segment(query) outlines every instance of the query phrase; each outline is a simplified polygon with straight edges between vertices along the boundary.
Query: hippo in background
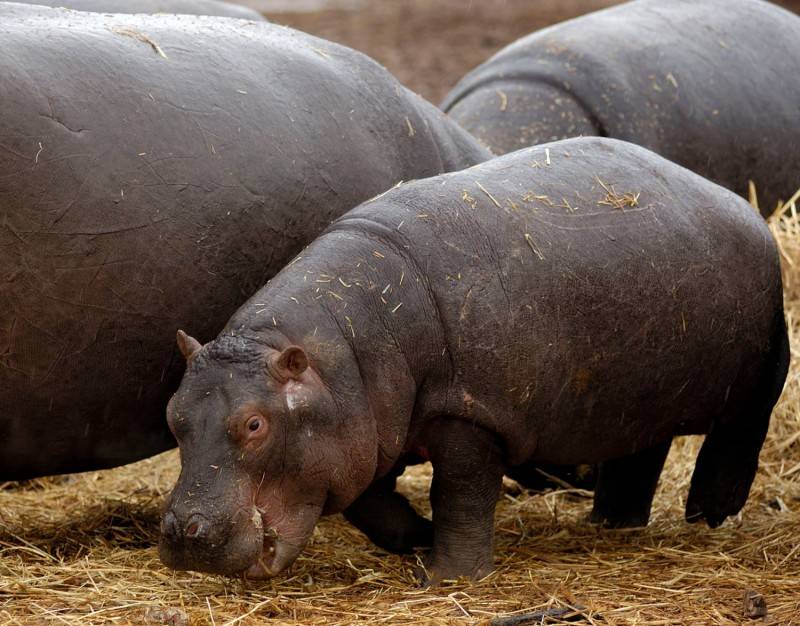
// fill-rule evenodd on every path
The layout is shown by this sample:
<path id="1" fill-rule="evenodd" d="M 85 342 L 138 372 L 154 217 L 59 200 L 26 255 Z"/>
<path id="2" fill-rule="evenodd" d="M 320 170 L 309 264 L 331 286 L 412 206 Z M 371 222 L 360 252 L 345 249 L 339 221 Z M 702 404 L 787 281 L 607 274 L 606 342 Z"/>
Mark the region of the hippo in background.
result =
<path id="1" fill-rule="evenodd" d="M 637 0 L 555 25 L 518 40 L 465 76 L 446 97 L 441 106 L 460 124 L 498 154 L 557 139 L 582 135 L 608 136 L 640 144 L 746 197 L 750 179 L 757 185 L 762 213 L 766 216 L 800 187 L 800 154 L 794 147 L 800 144 L 800 81 L 795 80 L 800 61 L 800 16 L 760 0 Z"/>
<path id="2" fill-rule="evenodd" d="M 216 339 L 204 345 L 181 332 L 177 340 L 189 367 L 166 413 L 181 450 L 182 471 L 162 516 L 161 559 L 172 568 L 261 577 L 282 573 L 304 548 L 320 515 L 341 512 L 379 545 L 396 552 L 432 545 L 424 580 L 432 583 L 459 576 L 484 577 L 493 567 L 494 512 L 503 474 L 526 463 L 601 463 L 591 519 L 614 528 L 646 525 L 660 473 L 674 435 L 705 434 L 686 502 L 686 519 L 714 527 L 741 509 L 747 498 L 773 408 L 785 381 L 789 357 L 778 251 L 766 223 L 743 198 L 643 148 L 613 139 L 578 138 L 521 150 L 463 171 L 401 185 L 343 216 L 239 309 Z M 433 463 L 432 522 L 420 517 L 394 487 L 405 465 L 427 459 Z"/>
<path id="3" fill-rule="evenodd" d="M 175 14 L 198 15 L 226 17 L 257 21 L 264 21 L 263 16 L 251 8 L 220 0 L 19 0 L 23 3 L 27 4 L 69 9 L 74 11 L 126 14 Z"/>
<path id="4" fill-rule="evenodd" d="M 237 308 L 337 216 L 400 182 L 464 168 L 491 157 L 490 153 L 438 109 L 401 86 L 383 67 L 356 51 L 287 28 L 260 22 L 189 16 L 101 15 L 19 4 L 0 4 L 0 33 L 6 53 L 0 55 L 0 377 L 0 481 L 101 468 L 132 462 L 176 445 L 163 414 L 185 368 L 172 340 L 177 327 L 192 327 L 204 341 L 214 337 Z"/>

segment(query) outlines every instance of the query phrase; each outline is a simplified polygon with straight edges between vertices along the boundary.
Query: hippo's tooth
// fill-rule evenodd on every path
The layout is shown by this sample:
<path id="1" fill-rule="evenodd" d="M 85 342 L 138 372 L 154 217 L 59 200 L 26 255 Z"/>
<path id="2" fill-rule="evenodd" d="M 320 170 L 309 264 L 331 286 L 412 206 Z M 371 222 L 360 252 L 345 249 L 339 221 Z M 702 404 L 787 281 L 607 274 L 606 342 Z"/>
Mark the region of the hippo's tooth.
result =
<path id="1" fill-rule="evenodd" d="M 279 573 L 272 566 L 277 550 L 275 541 L 265 535 L 262 553 L 254 564 L 249 567 L 244 573 L 244 577 L 252 579 L 263 579 L 275 576 Z"/>

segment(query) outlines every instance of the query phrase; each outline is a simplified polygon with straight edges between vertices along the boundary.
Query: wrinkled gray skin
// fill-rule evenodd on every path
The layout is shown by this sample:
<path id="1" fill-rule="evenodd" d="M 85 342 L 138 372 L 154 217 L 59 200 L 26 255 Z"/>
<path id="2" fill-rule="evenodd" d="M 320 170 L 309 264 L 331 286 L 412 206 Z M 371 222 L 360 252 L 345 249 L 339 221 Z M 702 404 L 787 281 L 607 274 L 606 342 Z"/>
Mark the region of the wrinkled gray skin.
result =
<path id="1" fill-rule="evenodd" d="M 58 7 L 85 12 L 92 12 L 126 14 L 178 14 L 226 17 L 258 21 L 265 20 L 259 13 L 249 8 L 220 0 L 25 0 L 24 4 Z"/>
<path id="2" fill-rule="evenodd" d="M 110 16 L 15 4 L 0 4 L 0 267 L 0 481 L 107 467 L 134 461 L 175 445 L 164 419 L 164 409 L 185 368 L 172 340 L 177 327 L 192 327 L 204 341 L 213 337 L 241 304 L 336 217 L 399 182 L 463 168 L 489 157 L 488 152 L 434 107 L 402 87 L 380 65 L 352 50 L 270 23 L 187 16 Z"/>
<path id="3" fill-rule="evenodd" d="M 164 512 L 160 556 L 171 567 L 258 577 L 277 574 L 290 565 L 307 541 L 320 514 L 342 512 L 381 546 L 400 551 L 431 544 L 426 577 L 429 582 L 464 575 L 481 577 L 493 568 L 493 516 L 503 474 L 525 463 L 601 463 L 592 519 L 611 526 L 646 525 L 657 480 L 673 436 L 706 433 L 687 498 L 686 519 L 717 525 L 745 504 L 771 414 L 784 382 L 789 358 L 777 248 L 763 219 L 740 197 L 642 148 L 610 139 L 582 138 L 522 150 L 461 172 L 406 184 L 344 215 L 239 310 L 216 340 L 204 345 L 180 333 L 179 344 L 190 365 L 168 409 L 168 419 L 180 445 L 183 468 Z M 396 475 L 419 458 L 433 461 L 432 523 L 421 518 L 394 489 Z"/>
<path id="4" fill-rule="evenodd" d="M 800 144 L 800 81 L 792 79 L 800 65 L 800 17 L 767 2 L 755 0 L 638 0 L 562 23 L 520 39 L 465 76 L 448 95 L 441 106 L 458 122 L 498 154 L 548 141 L 580 135 L 598 135 L 626 140 L 646 147 L 746 197 L 749 179 L 755 181 L 763 214 L 768 215 L 800 187 L 800 152 L 793 147 Z"/>

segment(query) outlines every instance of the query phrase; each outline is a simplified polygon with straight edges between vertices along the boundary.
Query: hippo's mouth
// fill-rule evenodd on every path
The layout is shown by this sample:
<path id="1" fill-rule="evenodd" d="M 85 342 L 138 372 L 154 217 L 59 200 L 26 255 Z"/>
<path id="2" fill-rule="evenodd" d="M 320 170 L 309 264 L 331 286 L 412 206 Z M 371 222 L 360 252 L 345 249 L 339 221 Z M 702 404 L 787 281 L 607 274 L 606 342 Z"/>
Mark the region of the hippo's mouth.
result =
<path id="1" fill-rule="evenodd" d="M 279 575 L 291 565 L 297 557 L 303 546 L 294 543 L 281 538 L 278 532 L 275 528 L 267 526 L 263 514 L 259 514 L 256 509 L 253 516 L 253 521 L 257 528 L 264 528 L 262 551 L 257 561 L 244 571 L 244 576 L 249 579 L 264 579 Z"/>

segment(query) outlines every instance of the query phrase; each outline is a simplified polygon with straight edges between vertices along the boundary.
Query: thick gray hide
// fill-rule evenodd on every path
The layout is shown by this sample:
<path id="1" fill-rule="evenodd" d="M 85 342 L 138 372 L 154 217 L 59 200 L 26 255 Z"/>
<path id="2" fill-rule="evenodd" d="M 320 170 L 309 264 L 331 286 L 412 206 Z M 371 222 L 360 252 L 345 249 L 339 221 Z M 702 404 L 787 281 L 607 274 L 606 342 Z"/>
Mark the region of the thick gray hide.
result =
<path id="1" fill-rule="evenodd" d="M 257 12 L 249 8 L 220 0 L 25 0 L 25 4 L 64 8 L 76 11 L 127 14 L 174 14 L 201 15 L 236 18 L 258 21 L 263 21 L 263 17 Z"/>
<path id="2" fill-rule="evenodd" d="M 382 67 L 355 51 L 271 24 L 186 16 L 110 16 L 12 4 L 0 4 L 0 253 L 0 480 L 112 466 L 139 459 L 175 445 L 164 421 L 164 407 L 184 368 L 174 346 L 176 328 L 189 327 L 203 340 L 214 336 L 237 307 L 339 214 L 401 181 L 457 170 L 487 158 L 490 154 L 434 107 L 402 87 Z"/>
<path id="3" fill-rule="evenodd" d="M 442 106 L 457 121 L 497 153 L 506 153 L 525 146 L 578 135 L 601 135 L 635 142 L 745 196 L 749 180 L 756 182 L 764 215 L 773 212 L 779 199 L 787 200 L 800 186 L 800 154 L 794 147 L 800 144 L 800 82 L 794 79 L 800 66 L 800 17 L 761 0 L 637 0 L 557 25 L 518 40 L 466 76 L 445 99 Z"/>

